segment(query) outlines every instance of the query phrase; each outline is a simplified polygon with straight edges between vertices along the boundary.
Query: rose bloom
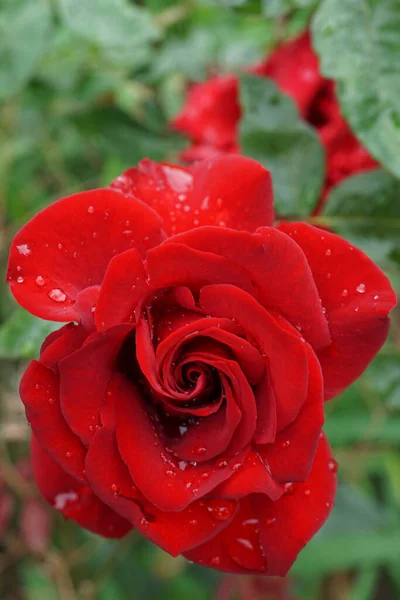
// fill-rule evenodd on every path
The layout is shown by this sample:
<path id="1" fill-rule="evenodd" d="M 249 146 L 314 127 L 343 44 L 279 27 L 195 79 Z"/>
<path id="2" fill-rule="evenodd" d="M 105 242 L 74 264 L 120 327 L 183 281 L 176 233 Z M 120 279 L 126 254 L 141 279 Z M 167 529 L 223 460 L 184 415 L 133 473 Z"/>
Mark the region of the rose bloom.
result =
<path id="1" fill-rule="evenodd" d="M 291 97 L 303 118 L 316 129 L 326 153 L 327 164 L 325 186 L 323 194 L 325 196 L 331 187 L 350 175 L 375 168 L 379 165 L 362 146 L 354 135 L 340 112 L 340 108 L 335 92 L 334 82 L 323 77 L 319 69 L 319 60 L 312 47 L 310 33 L 306 32 L 299 37 L 282 45 L 263 62 L 250 69 L 254 74 L 273 79 L 279 88 Z M 222 153 L 239 152 L 238 137 L 238 125 L 241 115 L 238 96 L 238 78 L 233 75 L 215 76 L 206 82 L 194 85 L 190 88 L 186 102 L 182 110 L 172 121 L 172 126 L 192 140 L 192 145 L 181 153 L 181 158 L 188 162 L 212 157 Z"/>
<path id="2" fill-rule="evenodd" d="M 228 572 L 285 574 L 298 553 L 328 518 L 335 495 L 337 467 L 322 431 L 324 401 L 338 394 L 360 375 L 388 336 L 388 314 L 396 299 L 387 278 L 363 253 L 338 236 L 302 223 L 285 223 L 274 228 L 270 173 L 254 160 L 233 155 L 202 162 L 186 168 L 145 160 L 112 183 L 111 187 L 77 194 L 56 202 L 35 216 L 15 237 L 10 254 L 8 281 L 18 303 L 37 317 L 69 323 L 45 339 L 39 361 L 31 361 L 19 387 L 32 430 L 32 460 L 36 482 L 44 497 L 61 513 L 90 530 L 107 537 L 122 537 L 133 527 L 172 555 L 184 554 L 190 560 Z"/>

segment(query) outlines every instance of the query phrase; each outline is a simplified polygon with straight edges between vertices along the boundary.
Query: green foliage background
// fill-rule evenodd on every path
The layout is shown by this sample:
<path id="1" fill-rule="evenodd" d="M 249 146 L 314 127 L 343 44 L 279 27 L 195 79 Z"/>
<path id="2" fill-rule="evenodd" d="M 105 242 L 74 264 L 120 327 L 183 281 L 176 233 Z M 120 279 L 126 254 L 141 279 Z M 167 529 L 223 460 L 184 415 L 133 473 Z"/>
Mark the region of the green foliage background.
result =
<path id="1" fill-rule="evenodd" d="M 333 190 L 322 216 L 310 217 L 320 192 L 324 173 L 323 153 L 315 134 L 298 117 L 291 101 L 278 92 L 271 82 L 244 75 L 241 80 L 241 101 L 244 114 L 240 127 L 242 148 L 272 170 L 279 213 L 330 227 L 358 245 L 386 271 L 398 291 L 400 279 L 400 0 L 141 0 L 0 0 L 0 241 L 3 267 L 12 236 L 30 216 L 56 199 L 79 190 L 102 186 L 144 156 L 174 161 L 186 141 L 168 130 L 167 121 L 181 106 L 188 81 L 203 79 L 216 71 L 238 71 L 263 57 L 276 43 L 299 32 L 312 20 L 313 36 L 324 74 L 335 79 L 344 114 L 360 139 L 382 165 L 381 171 L 353 176 Z M 400 318 L 395 313 L 390 341 L 359 381 L 327 407 L 326 430 L 340 465 L 340 487 L 334 511 L 325 527 L 301 554 L 290 574 L 297 594 L 303 600 L 398 600 L 400 592 Z M 188 564 L 183 558 L 173 559 L 134 533 L 121 542 L 104 541 L 55 516 L 53 534 L 46 552 L 30 552 L 19 533 L 18 510 L 27 491 L 14 466 L 27 453 L 29 433 L 17 395 L 17 382 L 28 358 L 36 356 L 43 337 L 55 327 L 16 309 L 4 285 L 0 295 L 0 452 L 16 507 L 13 521 L 0 544 L 0 598 L 4 600 L 176 600 L 189 597 L 193 600 L 215 599 L 221 575 Z M 246 600 L 238 582 L 233 597 Z M 265 592 L 253 600 L 269 599 Z"/>

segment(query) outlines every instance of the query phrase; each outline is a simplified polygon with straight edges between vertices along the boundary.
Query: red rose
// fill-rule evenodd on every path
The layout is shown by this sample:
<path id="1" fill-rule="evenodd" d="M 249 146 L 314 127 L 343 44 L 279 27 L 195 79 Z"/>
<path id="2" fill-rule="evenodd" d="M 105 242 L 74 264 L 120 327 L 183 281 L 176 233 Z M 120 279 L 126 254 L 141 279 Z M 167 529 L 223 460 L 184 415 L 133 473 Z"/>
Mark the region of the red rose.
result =
<path id="1" fill-rule="evenodd" d="M 58 201 L 37 215 L 17 234 L 11 249 L 8 279 L 17 302 L 39 317 L 72 322 L 46 338 L 39 361 L 31 362 L 21 382 L 21 394 L 33 433 L 32 458 L 36 481 L 44 497 L 65 516 L 104 536 L 121 537 L 133 526 L 172 555 L 183 553 L 192 561 L 226 571 L 283 575 L 329 514 L 335 494 L 336 466 L 322 432 L 324 398 L 332 397 L 351 383 L 363 370 L 386 339 L 389 325 L 388 313 L 396 301 L 386 276 L 361 252 L 337 236 L 301 223 L 273 226 L 271 179 L 265 168 L 250 159 L 234 156 L 201 162 L 188 169 L 143 161 L 138 168 L 129 170 L 108 188 L 79 194 Z"/>
<path id="2" fill-rule="evenodd" d="M 331 187 L 350 175 L 378 167 L 378 164 L 361 145 L 350 129 L 341 112 L 332 81 L 324 78 L 320 72 L 318 58 L 312 47 L 309 31 L 297 38 L 284 44 L 263 62 L 251 68 L 252 73 L 273 79 L 281 90 L 290 96 L 297 106 L 302 117 L 317 130 L 326 152 L 327 164 L 327 172 L 323 197 Z M 172 122 L 172 127 L 190 137 L 193 144 L 181 154 L 182 160 L 189 162 L 229 152 L 239 152 L 237 127 L 240 119 L 240 108 L 238 100 L 238 79 L 232 75 L 224 75 L 190 87 L 185 106 Z"/>

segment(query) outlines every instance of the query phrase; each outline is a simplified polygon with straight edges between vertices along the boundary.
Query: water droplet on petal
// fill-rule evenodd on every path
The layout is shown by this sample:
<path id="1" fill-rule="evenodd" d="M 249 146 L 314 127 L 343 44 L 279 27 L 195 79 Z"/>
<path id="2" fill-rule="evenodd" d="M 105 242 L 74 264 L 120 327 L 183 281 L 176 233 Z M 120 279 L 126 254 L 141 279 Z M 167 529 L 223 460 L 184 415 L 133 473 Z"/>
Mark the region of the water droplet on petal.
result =
<path id="1" fill-rule="evenodd" d="M 89 206 L 88 208 L 88 212 L 89 214 L 93 214 L 95 209 L 94 208 L 93 206 Z"/>
<path id="2" fill-rule="evenodd" d="M 48 295 L 52 300 L 56 302 L 61 303 L 65 302 L 66 298 L 66 294 L 60 289 L 56 288 L 50 291 Z"/>
<path id="3" fill-rule="evenodd" d="M 356 288 L 357 292 L 361 293 L 361 294 L 365 293 L 366 289 L 366 285 L 364 283 L 360 283 Z"/>
<path id="4" fill-rule="evenodd" d="M 20 254 L 24 256 L 28 256 L 32 254 L 32 251 L 27 244 L 22 244 L 17 246 L 17 249 Z"/>
<path id="5" fill-rule="evenodd" d="M 296 490 L 296 487 L 294 483 L 286 483 L 284 486 L 285 489 L 284 494 L 289 495 L 293 495 Z"/>
<path id="6" fill-rule="evenodd" d="M 272 526 L 276 521 L 276 518 L 274 517 L 269 517 L 265 519 L 265 525 L 268 527 Z"/>
<path id="7" fill-rule="evenodd" d="M 60 243 L 59 244 L 58 242 L 57 247 L 60 251 L 63 247 L 64 246 Z"/>
<path id="8" fill-rule="evenodd" d="M 68 451 L 67 453 L 66 451 L 66 456 L 67 458 L 71 458 L 72 454 L 72 453 Z"/>
<path id="9" fill-rule="evenodd" d="M 331 459 L 328 464 L 329 469 L 334 473 L 337 473 L 338 471 L 339 466 L 337 461 L 335 459 Z"/>
<path id="10" fill-rule="evenodd" d="M 40 275 L 36 277 L 35 282 L 38 287 L 43 287 L 45 284 L 45 279 L 41 276 Z"/>
<path id="11" fill-rule="evenodd" d="M 347 297 L 349 293 L 350 292 L 346 289 L 344 289 L 341 294 L 342 297 Z"/>
<path id="12" fill-rule="evenodd" d="M 221 561 L 221 558 L 219 556 L 215 556 L 211 558 L 210 564 L 214 566 L 216 566 L 220 565 Z"/>
<path id="13" fill-rule="evenodd" d="M 111 486 L 111 490 L 114 492 L 117 492 L 118 490 L 118 486 L 116 484 L 112 484 Z"/>
<path id="14" fill-rule="evenodd" d="M 287 441 L 282 442 L 280 445 L 282 449 L 285 449 L 289 447 L 290 445 L 290 440 L 285 440 Z"/>
<path id="15" fill-rule="evenodd" d="M 325 252 L 326 257 L 327 256 L 331 256 L 332 252 L 332 251 L 331 249 L 327 249 Z"/>
<path id="16" fill-rule="evenodd" d="M 206 448 L 202 446 L 198 446 L 200 447 L 197 447 L 194 451 L 195 454 L 200 455 L 205 453 L 206 452 Z"/>
<path id="17" fill-rule="evenodd" d="M 228 464 L 226 460 L 222 460 L 218 462 L 216 466 L 219 468 L 223 468 L 227 466 Z"/>
<path id="18" fill-rule="evenodd" d="M 379 295 L 375 295 L 373 299 L 376 300 L 380 299 L 379 298 Z"/>
<path id="19" fill-rule="evenodd" d="M 223 521 L 227 520 L 231 517 L 233 513 L 233 509 L 232 505 L 228 504 L 218 504 L 218 501 L 211 501 L 207 507 L 208 512 L 212 518 L 219 521 Z"/>
<path id="20" fill-rule="evenodd" d="M 24 278 L 20 276 L 17 278 L 17 283 L 21 284 L 24 283 Z"/>
<path id="21" fill-rule="evenodd" d="M 143 530 L 147 530 L 149 527 L 149 522 L 143 517 L 140 522 L 140 525 Z"/>
<path id="22" fill-rule="evenodd" d="M 166 470 L 165 474 L 169 477 L 172 478 L 176 477 L 176 472 L 170 469 L 171 470 Z"/>
<path id="23" fill-rule="evenodd" d="M 311 490 L 307 489 L 304 491 L 304 495 L 307 497 L 309 497 L 311 494 Z"/>
<path id="24" fill-rule="evenodd" d="M 54 405 L 55 400 L 53 398 L 49 398 L 48 401 L 48 403 L 52 405 L 53 403 Z"/>
<path id="25" fill-rule="evenodd" d="M 194 526 L 198 524 L 198 521 L 195 519 L 193 519 L 189 521 L 190 525 Z"/>

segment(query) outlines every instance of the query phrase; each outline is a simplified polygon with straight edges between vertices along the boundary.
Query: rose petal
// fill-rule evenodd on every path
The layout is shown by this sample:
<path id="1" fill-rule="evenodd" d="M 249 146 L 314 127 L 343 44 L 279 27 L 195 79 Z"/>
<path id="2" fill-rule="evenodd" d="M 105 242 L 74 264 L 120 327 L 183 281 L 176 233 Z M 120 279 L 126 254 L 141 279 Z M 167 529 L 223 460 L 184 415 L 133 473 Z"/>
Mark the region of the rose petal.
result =
<path id="1" fill-rule="evenodd" d="M 325 396 L 328 400 L 341 392 L 362 373 L 387 338 L 389 326 L 388 312 L 396 305 L 396 297 L 388 279 L 382 272 L 366 255 L 339 236 L 303 223 L 281 223 L 279 228 L 300 246 L 307 258 L 326 313 L 332 338 L 332 344 L 327 348 L 317 353 L 322 367 L 325 385 Z"/>
<path id="2" fill-rule="evenodd" d="M 194 454 L 195 464 L 190 464 L 185 461 L 179 462 L 166 450 L 157 428 L 157 422 L 150 406 L 146 405 L 137 390 L 126 382 L 120 389 L 116 402 L 116 433 L 118 445 L 122 458 L 126 463 L 133 480 L 150 502 L 162 510 L 169 511 L 178 511 L 183 509 L 195 500 L 203 496 L 232 474 L 232 468 L 228 465 L 220 468 L 202 463 L 197 465 Z M 243 460 L 243 453 L 238 455 L 236 463 Z M 201 449 L 197 452 L 201 455 Z M 148 469 L 150 463 L 152 468 Z"/>
<path id="3" fill-rule="evenodd" d="M 238 85 L 237 78 L 230 75 L 215 77 L 205 82 L 193 85 L 189 90 L 186 101 L 182 111 L 178 113 L 171 123 L 174 129 L 198 141 L 204 142 L 214 147 L 225 149 L 235 143 L 236 137 L 236 126 L 240 117 L 240 107 L 238 101 Z"/>
<path id="4" fill-rule="evenodd" d="M 34 436 L 32 436 L 31 449 L 31 456 L 33 473 L 36 484 L 43 497 L 57 510 L 67 518 L 71 519 L 83 527 L 106 538 L 120 538 L 127 534 L 132 527 L 131 524 L 100 501 L 88 487 L 82 485 L 62 470 L 43 449 Z"/>
<path id="5" fill-rule="evenodd" d="M 278 429 L 283 428 L 294 420 L 303 404 L 306 397 L 308 382 L 307 355 L 304 343 L 297 337 L 279 327 L 275 320 L 252 296 L 233 286 L 227 285 L 204 286 L 200 293 L 200 305 L 210 314 L 214 316 L 224 316 L 232 319 L 249 333 L 267 360 L 269 374 L 276 401 L 277 419 Z"/>
<path id="6" fill-rule="evenodd" d="M 78 317 L 73 307 L 79 292 L 88 287 L 101 284 L 110 259 L 115 255 L 134 247 L 143 255 L 147 249 L 159 244 L 163 239 L 164 235 L 161 229 L 161 219 L 151 208 L 133 199 L 127 198 L 112 190 L 100 189 L 70 196 L 54 203 L 42 211 L 26 224 L 15 237 L 11 247 L 7 278 L 15 297 L 19 304 L 36 316 L 55 321 L 75 321 Z"/>
<path id="7" fill-rule="evenodd" d="M 260 572 L 270 576 L 284 576 L 292 565 L 299 552 L 323 525 L 331 510 L 336 489 L 336 477 L 331 452 L 326 440 L 322 438 L 319 445 L 311 474 L 305 483 L 293 484 L 279 500 L 273 501 L 263 494 L 254 494 L 240 501 L 240 509 L 230 525 L 209 542 L 185 553 L 187 559 L 225 572 L 249 573 Z"/>
<path id="8" fill-rule="evenodd" d="M 219 497 L 234 499 L 239 499 L 254 493 L 261 493 L 265 494 L 274 501 L 279 499 L 284 492 L 284 487 L 275 481 L 270 468 L 267 463 L 263 460 L 257 451 L 251 450 L 247 456 L 242 467 L 238 469 L 230 479 L 224 482 L 215 490 L 215 494 Z"/>
<path id="9" fill-rule="evenodd" d="M 102 284 L 99 298 L 97 302 L 95 316 L 97 326 L 101 330 L 125 322 L 130 322 L 134 314 L 134 310 L 142 298 L 146 296 L 150 290 L 146 280 L 147 276 L 141 256 L 137 250 L 133 249 L 120 254 L 112 259 L 109 264 Z"/>
<path id="10" fill-rule="evenodd" d="M 274 228 L 260 228 L 254 236 L 244 232 L 237 232 L 228 229 L 207 227 L 181 234 L 169 239 L 162 247 L 164 252 L 167 247 L 181 243 L 190 247 L 192 251 L 212 252 L 219 257 L 223 257 L 233 265 L 254 283 L 253 295 L 258 294 L 261 303 L 268 309 L 274 309 L 285 317 L 292 325 L 301 328 L 303 336 L 316 348 L 322 348 L 330 343 L 329 328 L 323 313 L 317 289 L 304 253 L 294 243 L 290 243 L 290 238 Z M 208 283 L 237 283 L 219 277 Z M 179 263 L 179 253 L 176 249 L 175 269 Z M 196 271 L 194 256 L 192 262 L 193 278 Z M 205 255 L 198 254 L 198 262 Z M 204 278 L 203 285 L 208 284 Z M 246 289 L 243 285 L 239 286 Z"/>
<path id="11" fill-rule="evenodd" d="M 57 463 L 68 473 L 79 481 L 86 483 L 84 460 L 86 452 L 81 440 L 74 434 L 68 426 L 61 411 L 59 396 L 59 376 L 36 361 L 32 361 L 23 375 L 20 386 L 20 394 L 25 407 L 27 419 L 31 426 L 33 432 L 40 443 Z"/>
<path id="12" fill-rule="evenodd" d="M 257 446 L 257 450 L 263 459 L 269 466 L 275 480 L 282 483 L 306 480 L 311 470 L 317 448 L 324 419 L 324 413 L 323 380 L 320 366 L 318 360 L 310 346 L 307 343 L 309 377 L 307 398 L 296 420 L 290 425 L 278 433 L 274 443 L 263 446 Z"/>
<path id="13" fill-rule="evenodd" d="M 122 324 L 109 329 L 105 332 L 100 332 L 92 335 L 81 349 L 71 354 L 59 364 L 60 376 L 60 403 L 62 412 L 69 426 L 85 445 L 89 444 L 99 423 L 99 412 L 105 396 L 109 379 L 113 372 L 122 345 L 126 337 L 132 329 L 134 325 Z"/>
<path id="14" fill-rule="evenodd" d="M 205 225 L 218 225 L 253 232 L 260 226 L 273 225 L 273 205 L 272 184 L 270 174 L 262 165 L 251 159 L 236 155 L 218 157 L 205 161 L 201 161 L 189 169 L 180 168 L 172 165 L 154 163 L 148 160 L 142 161 L 137 169 L 130 169 L 111 184 L 114 189 L 118 189 L 126 196 L 140 199 L 156 210 L 164 219 L 163 228 L 171 235 Z"/>

